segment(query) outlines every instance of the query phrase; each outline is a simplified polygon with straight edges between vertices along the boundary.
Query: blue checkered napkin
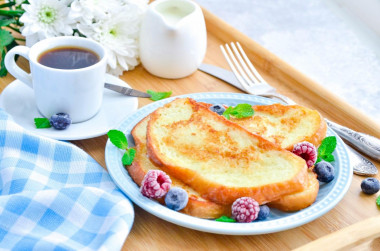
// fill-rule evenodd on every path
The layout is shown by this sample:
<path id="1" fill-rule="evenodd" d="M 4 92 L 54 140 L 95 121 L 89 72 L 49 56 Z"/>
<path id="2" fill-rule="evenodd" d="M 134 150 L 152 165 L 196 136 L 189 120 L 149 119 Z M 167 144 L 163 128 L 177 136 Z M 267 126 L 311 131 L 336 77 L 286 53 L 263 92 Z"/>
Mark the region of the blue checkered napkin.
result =
<path id="1" fill-rule="evenodd" d="M 0 108 L 0 249 L 23 250 L 120 250 L 133 222 L 134 213 L 130 202 L 115 186 L 107 172 L 93 159 L 83 151 L 71 144 L 37 136 L 26 131 L 14 123 L 4 111 Z"/>

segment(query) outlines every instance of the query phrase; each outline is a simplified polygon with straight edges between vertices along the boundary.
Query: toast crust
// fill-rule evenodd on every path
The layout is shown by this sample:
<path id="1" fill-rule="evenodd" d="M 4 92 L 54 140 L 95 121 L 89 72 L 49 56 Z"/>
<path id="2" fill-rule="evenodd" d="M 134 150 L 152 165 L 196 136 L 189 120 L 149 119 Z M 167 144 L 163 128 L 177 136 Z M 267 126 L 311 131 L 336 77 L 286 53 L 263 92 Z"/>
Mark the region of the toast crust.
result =
<path id="1" fill-rule="evenodd" d="M 239 125 L 212 112 L 206 107 L 191 99 L 186 99 L 177 99 L 152 113 L 147 128 L 147 148 L 149 158 L 164 171 L 195 189 L 204 198 L 217 203 L 227 205 L 231 204 L 238 198 L 246 196 L 254 198 L 260 205 L 278 199 L 282 196 L 303 190 L 308 178 L 306 164 L 304 160 L 257 135 L 250 132 Z M 272 163 L 274 168 L 280 165 L 284 165 L 274 171 L 280 177 L 274 178 L 274 182 L 268 182 L 249 180 L 250 184 L 257 181 L 257 184 L 251 185 L 241 181 L 228 183 L 220 182 L 218 174 L 212 177 L 213 171 L 218 172 L 222 169 L 228 177 L 255 177 L 256 173 L 265 169 L 268 162 Z M 194 163 L 201 162 L 207 163 L 206 168 L 195 168 L 187 162 L 183 162 L 181 158 L 195 159 Z M 182 144 L 184 140 L 200 135 L 201 143 L 189 144 Z M 168 156 L 168 152 L 175 152 L 181 159 L 174 159 Z M 156 128 L 165 128 L 167 134 L 159 136 L 160 131 Z M 179 114 L 169 114 L 179 108 Z M 213 163 L 219 167 L 213 170 Z M 189 133 L 182 136 L 184 131 Z M 291 169 L 288 175 L 287 170 Z M 223 141 L 218 140 L 223 137 Z M 165 146 L 169 146 L 168 151 Z M 209 167 L 212 171 L 207 171 Z"/>
<path id="2" fill-rule="evenodd" d="M 307 173 L 309 174 L 308 184 L 304 190 L 297 193 L 286 195 L 277 200 L 273 201 L 268 204 L 269 207 L 273 207 L 279 209 L 279 210 L 288 212 L 293 211 L 297 211 L 308 207 L 315 202 L 319 189 L 319 183 L 317 179 L 317 175 L 311 170 Z"/>

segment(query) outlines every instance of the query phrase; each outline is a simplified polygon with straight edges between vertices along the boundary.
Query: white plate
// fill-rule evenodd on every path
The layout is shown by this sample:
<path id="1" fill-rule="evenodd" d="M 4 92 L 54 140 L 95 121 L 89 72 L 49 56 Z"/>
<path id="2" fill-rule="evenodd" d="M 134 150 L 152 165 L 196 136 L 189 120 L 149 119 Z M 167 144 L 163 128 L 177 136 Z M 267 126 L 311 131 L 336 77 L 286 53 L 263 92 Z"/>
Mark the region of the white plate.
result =
<path id="1" fill-rule="evenodd" d="M 122 164 L 121 159 L 123 153 L 118 149 L 108 140 L 105 151 L 105 157 L 107 168 L 114 181 L 119 187 L 132 201 L 145 210 L 158 217 L 178 225 L 189 228 L 202 231 L 221 234 L 240 235 L 251 235 L 268 233 L 281 231 L 299 226 L 307 223 L 321 216 L 333 208 L 343 197 L 347 191 L 351 182 L 353 170 L 349 163 L 349 160 L 345 146 L 341 139 L 337 137 L 338 144 L 334 153 L 335 161 L 333 164 L 335 168 L 335 179 L 331 182 L 327 184 L 321 183 L 319 192 L 316 200 L 310 207 L 296 212 L 286 213 L 275 209 L 271 209 L 271 215 L 264 221 L 255 221 L 251 223 L 226 223 L 202 219 L 190 216 L 171 210 L 160 204 L 141 195 L 138 187 L 133 181 Z M 181 97 L 191 97 L 198 101 L 216 104 L 236 105 L 240 103 L 259 104 L 270 104 L 274 102 L 268 99 L 246 94 L 222 93 L 199 93 L 180 96 Z M 166 103 L 170 102 L 174 98 L 170 98 L 144 106 L 126 118 L 120 125 L 118 129 L 126 133 L 130 139 L 130 133 L 134 126 L 142 119 L 156 109 Z M 337 136 L 331 129 L 328 129 L 327 135 L 332 135 Z"/>
<path id="2" fill-rule="evenodd" d="M 111 129 L 119 124 L 128 115 L 137 110 L 138 104 L 138 99 L 134 97 L 129 97 L 107 89 L 104 90 L 103 102 L 100 111 L 92 118 L 84 122 L 72 124 L 66 130 L 56 130 L 53 128 L 41 129 L 37 129 L 34 124 L 34 118 L 43 117 L 39 112 L 35 103 L 33 90 L 18 80 L 15 80 L 4 89 L 0 96 L 0 107 L 10 114 L 15 122 L 24 128 L 37 134 L 51 138 L 61 140 L 77 140 L 90 138 L 100 136 L 105 134 Z M 114 76 L 106 74 L 106 82 L 112 83 L 118 85 L 130 87 L 125 82 Z"/>

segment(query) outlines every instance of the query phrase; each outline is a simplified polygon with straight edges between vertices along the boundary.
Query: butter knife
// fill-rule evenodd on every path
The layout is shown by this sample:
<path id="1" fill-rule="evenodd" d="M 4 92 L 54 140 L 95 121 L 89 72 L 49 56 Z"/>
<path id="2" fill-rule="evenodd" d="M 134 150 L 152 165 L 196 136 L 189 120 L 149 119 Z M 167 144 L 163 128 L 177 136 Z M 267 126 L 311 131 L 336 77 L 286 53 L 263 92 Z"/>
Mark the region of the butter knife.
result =
<path id="1" fill-rule="evenodd" d="M 108 83 L 105 83 L 104 87 L 111 90 L 122 94 L 128 96 L 146 98 L 150 98 L 151 96 L 151 95 L 145 92 L 140 91 L 130 88 L 112 84 Z"/>
<path id="2" fill-rule="evenodd" d="M 372 136 L 362 133 L 357 132 L 348 128 L 333 122 L 325 119 L 330 128 L 334 130 L 339 136 L 351 143 L 354 148 L 363 153 L 377 160 L 380 160 L 380 140 Z M 245 92 L 245 90 L 240 84 L 233 72 L 224 69 L 213 65 L 205 64 L 201 64 L 198 69 L 206 73 L 222 80 Z M 276 90 L 272 87 L 266 84 L 261 84 L 257 86 L 257 93 L 260 93 L 260 96 L 270 97 L 270 94 L 275 94 Z M 289 103 L 292 102 L 288 97 L 280 96 Z M 266 95 L 261 95 L 262 92 Z"/>

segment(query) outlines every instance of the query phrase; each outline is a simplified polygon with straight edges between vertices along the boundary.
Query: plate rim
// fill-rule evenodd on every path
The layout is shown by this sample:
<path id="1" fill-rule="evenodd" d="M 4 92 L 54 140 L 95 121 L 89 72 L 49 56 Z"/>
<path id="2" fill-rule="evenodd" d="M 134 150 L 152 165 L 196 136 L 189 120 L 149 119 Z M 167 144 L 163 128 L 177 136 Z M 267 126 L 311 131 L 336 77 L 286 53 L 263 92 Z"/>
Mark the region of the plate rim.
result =
<path id="1" fill-rule="evenodd" d="M 45 131 L 38 131 L 30 130 L 24 127 L 24 124 L 20 124 L 15 120 L 13 115 L 8 112 L 3 105 L 4 97 L 3 93 L 8 89 L 6 88 L 11 88 L 17 84 L 23 84 L 21 80 L 17 79 L 8 84 L 3 90 L 0 94 L 0 108 L 7 112 L 14 122 L 20 126 L 25 129 L 41 136 L 53 139 L 60 140 L 81 140 L 93 138 L 101 136 L 106 134 L 109 129 L 119 124 L 124 121 L 126 117 L 130 115 L 138 109 L 138 97 L 128 97 L 132 103 L 128 110 L 129 112 L 128 114 L 124 114 L 122 119 L 119 122 L 109 126 L 106 128 L 97 130 L 97 132 L 72 136 L 64 134 L 59 134 L 63 131 L 59 131 L 55 134 L 52 130 L 48 133 Z M 106 78 L 108 82 L 115 84 L 120 85 L 131 88 L 129 84 L 121 79 L 110 74 L 106 73 Z M 101 110 L 99 110 L 98 113 L 88 120 L 78 123 L 79 124 L 83 123 L 87 123 L 96 118 Z M 110 90 L 104 89 L 104 91 L 111 92 Z M 71 125 L 72 128 L 75 124 Z M 104 104 L 102 102 L 102 107 Z"/>
<path id="2" fill-rule="evenodd" d="M 284 218 L 292 218 L 289 224 L 276 225 L 275 223 L 281 221 L 282 218 L 269 221 L 260 221 L 249 223 L 239 223 L 233 224 L 198 218 L 171 210 L 164 206 L 139 194 L 135 197 L 132 192 L 127 191 L 119 179 L 123 179 L 123 175 L 127 175 L 132 183 L 137 187 L 120 161 L 121 154 L 119 160 L 115 160 L 115 153 L 112 157 L 112 151 L 121 153 L 108 139 L 105 148 L 105 160 L 108 171 L 115 183 L 130 199 L 134 203 L 146 211 L 162 219 L 180 226 L 200 231 L 218 234 L 237 235 L 253 235 L 270 233 L 282 231 L 294 228 L 308 223 L 324 215 L 339 203 L 347 192 L 350 186 L 353 174 L 346 146 L 337 134 L 328 127 L 328 135 L 332 135 L 337 137 L 338 145 L 336 151 L 339 163 L 339 175 L 332 183 L 334 185 L 323 198 L 314 205 L 314 203 L 309 207 L 293 213 L 281 213 L 291 215 Z M 128 127 L 132 128 L 136 123 L 132 125 L 127 123 L 133 120 L 141 119 L 157 108 L 177 98 L 189 97 L 196 99 L 237 99 L 243 102 L 249 102 L 257 104 L 270 104 L 278 102 L 274 100 L 248 94 L 240 93 L 209 92 L 205 93 L 196 93 L 180 95 L 155 102 L 142 107 L 129 115 L 115 128 L 124 132 L 127 132 Z M 333 200 L 327 196 L 332 194 L 335 196 Z M 346 171 L 345 176 L 342 176 L 342 171 Z M 120 169 L 121 175 L 117 171 L 116 167 Z M 297 217 L 300 213 L 302 217 Z"/>

